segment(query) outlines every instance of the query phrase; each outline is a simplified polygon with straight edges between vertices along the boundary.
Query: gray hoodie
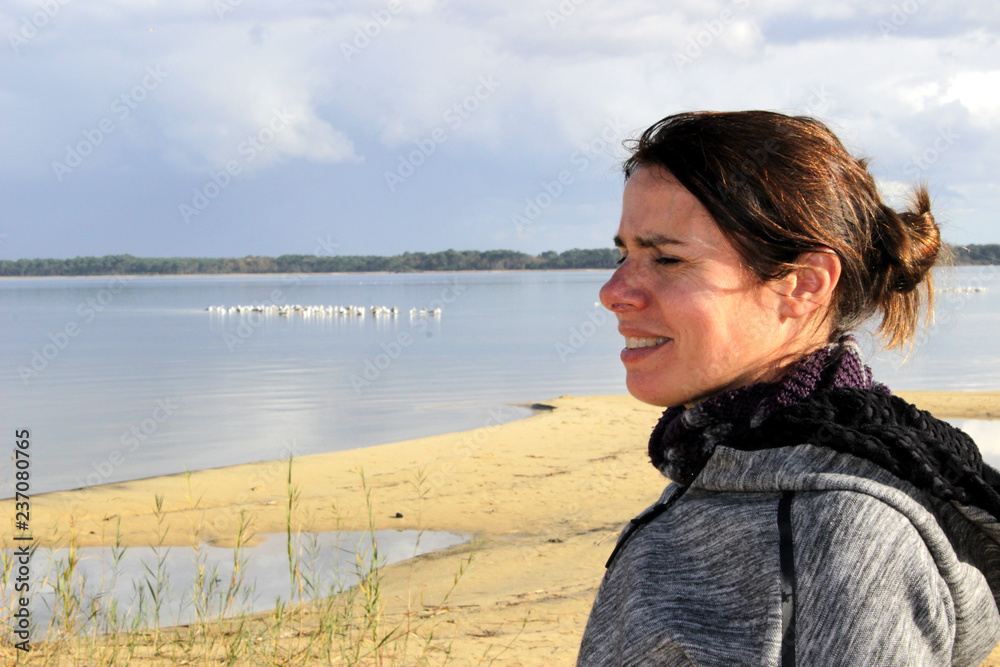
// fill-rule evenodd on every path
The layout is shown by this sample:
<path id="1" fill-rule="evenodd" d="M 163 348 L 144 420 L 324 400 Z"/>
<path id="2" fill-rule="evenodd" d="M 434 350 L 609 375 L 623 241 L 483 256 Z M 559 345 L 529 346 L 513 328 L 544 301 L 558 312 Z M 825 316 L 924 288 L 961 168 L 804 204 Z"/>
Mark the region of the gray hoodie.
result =
<path id="1" fill-rule="evenodd" d="M 1000 640 L 1000 617 L 992 590 L 1000 590 L 1000 524 L 985 510 L 935 497 L 863 458 L 814 444 L 748 451 L 719 445 L 688 487 L 670 483 L 659 502 L 625 531 L 597 595 L 578 656 L 578 666 L 769 665 L 978 665 Z"/>

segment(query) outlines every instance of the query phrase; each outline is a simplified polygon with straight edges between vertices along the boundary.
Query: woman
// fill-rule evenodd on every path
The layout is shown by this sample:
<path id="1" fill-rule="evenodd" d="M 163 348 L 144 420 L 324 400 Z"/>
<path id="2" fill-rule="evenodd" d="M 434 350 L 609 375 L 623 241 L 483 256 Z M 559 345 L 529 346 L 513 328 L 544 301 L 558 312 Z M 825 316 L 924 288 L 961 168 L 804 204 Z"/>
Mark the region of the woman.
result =
<path id="1" fill-rule="evenodd" d="M 654 430 L 648 448 L 653 464 L 672 480 L 658 502 L 626 527 L 610 559 L 582 642 L 578 665 L 978 665 L 1000 639 L 996 593 L 1000 593 L 1000 476 L 985 464 L 968 436 L 906 403 L 873 380 L 848 332 L 876 315 L 888 347 L 905 346 L 914 334 L 923 301 L 932 299 L 931 271 L 941 243 L 925 189 L 917 189 L 912 210 L 898 213 L 883 204 L 864 162 L 853 159 L 827 127 L 815 120 L 767 112 L 683 113 L 662 120 L 642 134 L 625 165 L 626 186 L 616 243 L 622 254 L 618 269 L 601 291 L 602 304 L 618 316 L 629 392 L 644 402 L 668 408 Z"/>

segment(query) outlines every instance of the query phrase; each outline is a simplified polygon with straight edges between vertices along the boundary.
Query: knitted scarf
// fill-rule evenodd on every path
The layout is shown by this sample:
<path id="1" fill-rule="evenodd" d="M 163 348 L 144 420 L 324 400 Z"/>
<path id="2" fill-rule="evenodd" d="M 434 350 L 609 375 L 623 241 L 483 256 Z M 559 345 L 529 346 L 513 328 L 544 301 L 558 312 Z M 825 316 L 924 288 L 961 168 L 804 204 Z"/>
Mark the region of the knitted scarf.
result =
<path id="1" fill-rule="evenodd" d="M 799 403 L 818 391 L 836 388 L 852 388 L 888 393 L 888 388 L 873 382 L 871 370 L 861 361 L 860 352 L 853 338 L 846 336 L 800 360 L 779 382 L 752 384 L 727 391 L 706 400 L 689 409 L 680 406 L 667 409 L 654 429 L 649 444 L 649 453 L 652 463 L 666 476 L 684 485 L 689 484 L 719 443 L 740 439 L 779 410 Z"/>
<path id="2" fill-rule="evenodd" d="M 779 382 L 754 384 L 724 392 L 688 409 L 677 407 L 666 410 L 653 431 L 648 448 L 653 464 L 665 475 L 685 486 L 692 482 L 720 443 L 735 449 L 756 450 L 803 444 L 822 446 L 865 459 L 941 499 L 977 506 L 1000 519 L 1000 473 L 984 463 L 976 446 L 969 435 L 892 395 L 886 387 L 873 381 L 871 370 L 862 362 L 857 345 L 851 337 L 846 337 L 800 360 Z"/>

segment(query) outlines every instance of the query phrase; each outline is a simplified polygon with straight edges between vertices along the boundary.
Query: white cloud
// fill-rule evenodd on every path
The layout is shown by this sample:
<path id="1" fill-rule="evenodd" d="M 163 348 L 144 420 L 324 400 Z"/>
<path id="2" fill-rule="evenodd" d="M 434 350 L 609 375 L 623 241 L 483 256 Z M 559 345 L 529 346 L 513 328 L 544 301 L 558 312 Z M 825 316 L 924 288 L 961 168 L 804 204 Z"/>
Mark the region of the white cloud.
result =
<path id="1" fill-rule="evenodd" d="M 58 17 L 63 23 L 51 29 L 61 38 L 56 44 L 29 43 L 24 50 L 35 49 L 24 58 L 41 59 L 41 68 L 49 70 L 42 85 L 27 84 L 21 106 L 55 105 L 64 109 L 45 151 L 44 163 L 60 145 L 76 141 L 80 133 L 108 118 L 115 123 L 117 134 L 127 136 L 127 144 L 158 153 L 177 168 L 202 171 L 234 158 L 243 142 L 264 132 L 276 112 L 286 109 L 293 119 L 257 156 L 249 170 L 295 157 L 323 163 L 357 159 L 350 139 L 316 111 L 316 101 L 326 95 L 337 72 L 316 65 L 333 60 L 336 46 L 318 38 L 343 26 L 342 22 L 311 16 L 285 18 L 269 22 L 263 31 L 253 16 L 231 15 L 221 22 L 204 2 L 186 6 L 146 7 L 139 12 L 134 4 L 92 4 L 73 15 L 67 6 Z M 161 81 L 134 100 L 131 92 L 146 79 L 150 68 L 165 73 Z M 124 31 L 124 40 L 91 39 L 92 35 L 110 34 Z M 122 148 L 122 142 L 108 142 L 102 153 Z M 61 76 L 51 72 L 56 65 L 66 66 Z M 153 33 L 146 23 L 157 24 Z"/>
<path id="2" fill-rule="evenodd" d="M 973 115 L 975 122 L 987 126 L 995 126 L 1000 120 L 1000 69 L 990 71 L 966 71 L 957 73 L 948 83 L 946 91 L 940 100 L 944 103 L 957 101 Z"/>
<path id="3" fill-rule="evenodd" d="M 902 210 L 908 203 L 914 187 L 912 183 L 896 180 L 879 180 L 877 184 L 879 192 L 884 201 L 891 207 L 897 210 Z"/>

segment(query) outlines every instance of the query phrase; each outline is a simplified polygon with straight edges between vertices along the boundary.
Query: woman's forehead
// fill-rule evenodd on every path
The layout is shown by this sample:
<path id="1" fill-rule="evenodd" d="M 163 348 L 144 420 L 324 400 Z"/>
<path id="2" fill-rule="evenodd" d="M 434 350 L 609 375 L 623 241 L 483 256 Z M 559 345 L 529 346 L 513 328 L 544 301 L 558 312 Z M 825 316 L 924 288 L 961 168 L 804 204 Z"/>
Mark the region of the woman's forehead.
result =
<path id="1" fill-rule="evenodd" d="M 647 167 L 636 172 L 626 185 L 619 229 L 615 241 L 616 245 L 641 248 L 670 246 L 677 247 L 694 244 L 719 244 L 724 238 L 713 218 L 701 202 L 664 168 Z"/>

